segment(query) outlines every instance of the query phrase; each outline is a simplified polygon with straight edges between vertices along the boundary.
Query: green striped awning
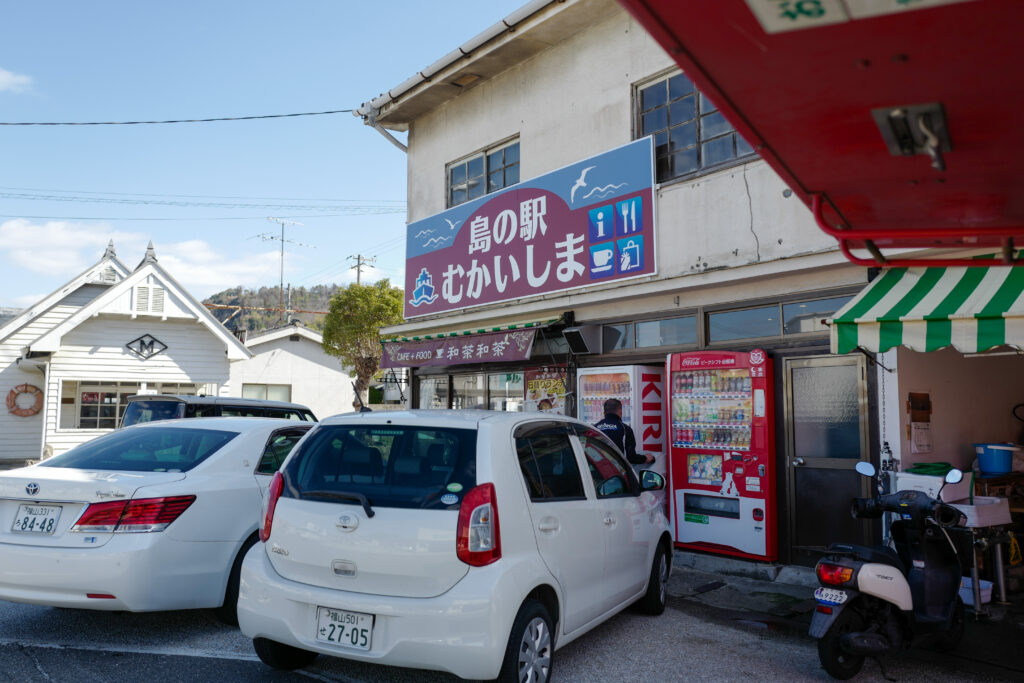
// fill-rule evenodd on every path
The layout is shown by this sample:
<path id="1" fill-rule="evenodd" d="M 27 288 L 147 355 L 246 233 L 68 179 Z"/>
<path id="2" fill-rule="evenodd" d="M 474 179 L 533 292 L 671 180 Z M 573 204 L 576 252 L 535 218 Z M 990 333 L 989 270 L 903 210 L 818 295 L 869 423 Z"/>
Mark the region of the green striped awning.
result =
<path id="1" fill-rule="evenodd" d="M 964 353 L 981 352 L 1000 345 L 1008 345 L 1024 351 L 1024 267 L 962 267 L 892 268 L 886 270 L 829 320 L 831 327 L 831 348 L 833 353 L 848 353 L 858 348 L 880 353 L 898 345 L 917 351 L 932 351 L 951 346 Z"/>
<path id="2" fill-rule="evenodd" d="M 405 342 L 441 339 L 487 333 L 546 327 L 561 320 L 561 317 L 535 321 L 515 323 L 498 326 L 478 328 L 457 331 L 426 334 L 417 336 L 401 337 L 382 339 L 381 342 Z"/>

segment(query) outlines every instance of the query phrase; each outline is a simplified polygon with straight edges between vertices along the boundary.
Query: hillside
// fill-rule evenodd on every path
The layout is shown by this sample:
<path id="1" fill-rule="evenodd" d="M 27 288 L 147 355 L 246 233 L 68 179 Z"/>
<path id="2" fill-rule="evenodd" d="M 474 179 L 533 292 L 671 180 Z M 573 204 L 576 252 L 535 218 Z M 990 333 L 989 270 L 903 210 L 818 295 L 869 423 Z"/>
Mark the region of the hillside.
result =
<path id="1" fill-rule="evenodd" d="M 274 286 L 255 289 L 233 288 L 219 292 L 205 299 L 203 303 L 207 303 L 255 308 L 280 308 L 280 287 Z M 261 330 L 277 327 L 286 322 L 284 314 L 278 311 L 243 310 L 232 317 L 236 310 L 229 309 L 212 309 L 212 313 L 230 329 Z M 309 288 L 303 287 L 291 288 L 289 309 L 312 311 L 328 311 L 331 297 L 341 286 L 333 285 L 317 285 Z M 308 313 L 291 313 L 290 318 L 301 322 L 305 326 L 318 330 L 322 330 L 325 316 Z M 287 303 L 289 294 L 286 287 L 285 295 Z"/>

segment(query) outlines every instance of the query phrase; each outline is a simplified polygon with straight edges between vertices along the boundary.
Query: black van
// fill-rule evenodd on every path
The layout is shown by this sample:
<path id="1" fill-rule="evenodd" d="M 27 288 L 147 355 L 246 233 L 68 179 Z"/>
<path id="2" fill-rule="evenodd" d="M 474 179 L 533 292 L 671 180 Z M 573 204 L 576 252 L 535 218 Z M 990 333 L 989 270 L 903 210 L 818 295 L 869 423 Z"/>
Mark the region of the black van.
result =
<path id="1" fill-rule="evenodd" d="M 245 417 L 265 417 L 280 418 L 306 422 L 316 422 L 317 419 L 308 407 L 300 404 L 277 401 L 217 396 L 169 395 L 135 395 L 127 398 L 127 406 L 121 420 L 121 427 L 152 421 L 184 418 L 226 416 Z"/>

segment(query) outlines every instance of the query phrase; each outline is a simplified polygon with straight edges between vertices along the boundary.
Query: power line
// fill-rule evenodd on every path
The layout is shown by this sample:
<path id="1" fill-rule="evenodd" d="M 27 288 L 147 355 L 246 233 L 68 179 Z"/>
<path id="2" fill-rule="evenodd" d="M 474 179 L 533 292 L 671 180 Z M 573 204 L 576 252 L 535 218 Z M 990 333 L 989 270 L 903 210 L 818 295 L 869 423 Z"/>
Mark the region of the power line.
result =
<path id="1" fill-rule="evenodd" d="M 345 109 L 314 112 L 307 112 L 284 114 L 246 116 L 236 117 L 223 117 L 194 119 L 135 121 L 80 122 L 0 122 L 0 126 L 86 126 L 121 125 L 173 124 L 252 120 L 312 116 L 329 115 L 341 113 L 351 113 L 354 109 Z"/>
<path id="2" fill-rule="evenodd" d="M 44 188 L 33 188 L 0 186 L 0 190 L 10 190 L 22 192 L 40 192 L 87 195 L 91 194 L 136 197 L 161 197 L 184 198 L 217 199 L 237 199 L 285 201 L 334 202 L 342 203 L 347 202 L 366 202 L 374 204 L 406 204 L 405 200 L 383 199 L 358 199 L 294 197 L 263 197 L 220 195 L 202 195 L 155 193 L 135 193 L 100 191 L 71 190 Z"/>
<path id="3" fill-rule="evenodd" d="M 171 218 L 136 217 L 76 216 L 49 216 L 13 214 L 9 215 L 0 214 L 0 218 L 7 218 L 16 219 L 20 218 L 29 219 L 62 220 L 104 220 L 143 221 L 188 221 L 192 222 L 201 221 L 242 220 L 259 220 L 265 218 L 261 216 L 213 217 L 193 217 Z M 310 215 L 285 215 L 280 217 L 291 219 L 298 218 L 321 218 L 346 216 L 352 214 L 314 214 Z"/>
<path id="4" fill-rule="evenodd" d="M 405 209 L 404 205 L 386 204 L 349 205 L 345 206 L 337 205 L 329 206 L 286 204 L 257 204 L 230 202 L 197 202 L 155 199 L 134 199 L 114 197 L 81 197 L 62 195 L 52 195 L 0 192 L 0 198 L 30 201 L 58 201 L 80 203 L 120 204 L 137 205 L 150 205 L 187 207 L 254 209 L 275 209 L 325 211 L 337 211 L 347 214 L 372 214 L 403 213 Z"/>

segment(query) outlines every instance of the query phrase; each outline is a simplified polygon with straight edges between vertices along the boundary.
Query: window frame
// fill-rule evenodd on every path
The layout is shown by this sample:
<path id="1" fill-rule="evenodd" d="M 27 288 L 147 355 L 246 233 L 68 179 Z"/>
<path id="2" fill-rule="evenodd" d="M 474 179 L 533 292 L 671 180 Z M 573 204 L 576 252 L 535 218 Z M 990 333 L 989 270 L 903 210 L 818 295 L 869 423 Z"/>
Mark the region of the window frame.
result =
<path id="1" fill-rule="evenodd" d="M 596 500 L 637 497 L 641 494 L 639 482 L 633 467 L 608 437 L 594 427 L 585 424 L 573 423 L 573 435 L 579 446 L 581 455 L 587 472 L 591 475 L 591 482 Z M 614 464 L 618 465 L 625 473 L 626 489 L 618 493 L 607 495 L 602 495 L 599 490 L 598 482 L 594 480 L 591 468 L 591 462 L 586 450 L 591 440 L 599 451 Z"/>
<path id="2" fill-rule="evenodd" d="M 203 384 L 195 382 L 165 382 L 127 381 L 84 378 L 76 379 L 61 379 L 59 387 L 60 396 L 56 418 L 57 427 L 54 432 L 60 433 L 83 432 L 108 432 L 119 428 L 128 404 L 122 397 L 138 395 L 143 384 L 161 394 L 198 395 L 202 390 Z M 115 414 L 113 427 L 99 427 L 99 419 L 110 420 L 99 416 L 101 406 L 112 404 L 94 403 L 86 403 L 82 402 L 83 386 L 96 391 L 89 393 L 115 393 L 117 398 Z M 74 406 L 73 426 L 61 426 L 64 406 Z M 82 409 L 86 406 L 94 406 L 98 409 L 95 417 L 83 418 Z M 95 426 L 81 427 L 83 419 L 95 421 Z M 70 399 L 65 404 L 65 393 L 72 393 Z"/>
<path id="3" fill-rule="evenodd" d="M 311 423 L 308 427 L 291 427 L 275 430 L 268 438 L 264 446 L 263 452 L 253 474 L 260 475 L 271 476 L 278 471 L 286 458 L 294 449 L 298 443 L 309 431 L 313 426 Z M 299 436 L 289 449 L 287 454 L 275 466 L 272 471 L 263 471 L 265 461 L 268 457 L 268 451 L 275 440 L 281 437 L 290 437 L 293 436 Z M 272 455 L 276 459 L 277 455 L 276 453 Z"/>
<path id="4" fill-rule="evenodd" d="M 694 115 L 692 122 L 695 129 L 694 148 L 697 155 L 698 167 L 694 170 L 678 174 L 673 173 L 664 178 L 658 176 L 659 157 L 669 158 L 678 151 L 684 151 L 687 147 L 673 151 L 670 147 L 664 155 L 659 155 L 656 140 L 654 146 L 654 170 L 657 186 L 689 180 L 760 159 L 760 155 L 726 119 L 730 131 L 703 140 L 701 135 L 703 120 L 722 111 L 693 83 Z M 637 140 L 663 132 L 670 138 L 670 131 L 691 122 L 687 121 L 677 125 L 671 125 L 671 121 L 666 121 L 666 126 L 650 132 L 643 131 L 643 116 L 663 107 L 668 111 L 672 103 L 681 101 L 689 94 L 672 101 L 670 91 L 664 103 L 644 111 L 641 96 L 642 91 L 664 82 L 668 88 L 667 81 L 678 75 L 683 75 L 692 82 L 682 70 L 674 67 L 632 84 L 632 138 Z M 716 140 L 723 139 L 728 136 L 733 136 L 733 148 L 735 156 L 713 164 L 703 165 L 703 145 Z M 706 112 L 702 112 L 702 104 L 705 100 L 716 108 Z M 741 153 L 740 147 L 741 143 L 751 148 L 750 152 Z"/>
<path id="5" fill-rule="evenodd" d="M 568 423 L 551 420 L 539 420 L 518 424 L 512 432 L 512 446 L 515 453 L 520 476 L 520 480 L 525 494 L 531 503 L 554 503 L 572 501 L 585 501 L 589 499 L 586 482 L 573 438 L 573 434 Z M 565 438 L 565 443 L 568 447 L 575 467 L 577 482 L 581 495 L 575 496 L 544 497 L 534 498 L 524 472 L 519 451 L 518 441 L 522 439 L 526 441 L 530 449 L 530 459 L 534 464 L 535 469 L 540 473 L 534 445 L 530 439 L 536 435 L 559 434 Z"/>
<path id="6" fill-rule="evenodd" d="M 513 186 L 519 183 L 521 179 L 521 158 L 520 137 L 516 135 L 445 164 L 444 174 L 445 198 L 445 208 L 452 208 L 481 198 L 493 193 Z M 480 177 L 484 187 L 483 193 L 474 197 L 469 197 L 469 163 L 481 159 L 483 171 Z M 453 193 L 457 185 L 452 183 L 452 170 L 461 166 L 466 166 L 465 199 L 457 202 L 453 201 Z M 502 165 L 503 183 L 501 187 L 491 188 L 491 175 L 497 171 L 490 167 L 491 156 L 502 151 Z M 517 150 L 516 159 L 513 163 L 505 163 L 505 150 L 514 146 Z M 513 166 L 517 169 L 515 182 L 508 183 L 505 178 L 505 172 Z"/>

